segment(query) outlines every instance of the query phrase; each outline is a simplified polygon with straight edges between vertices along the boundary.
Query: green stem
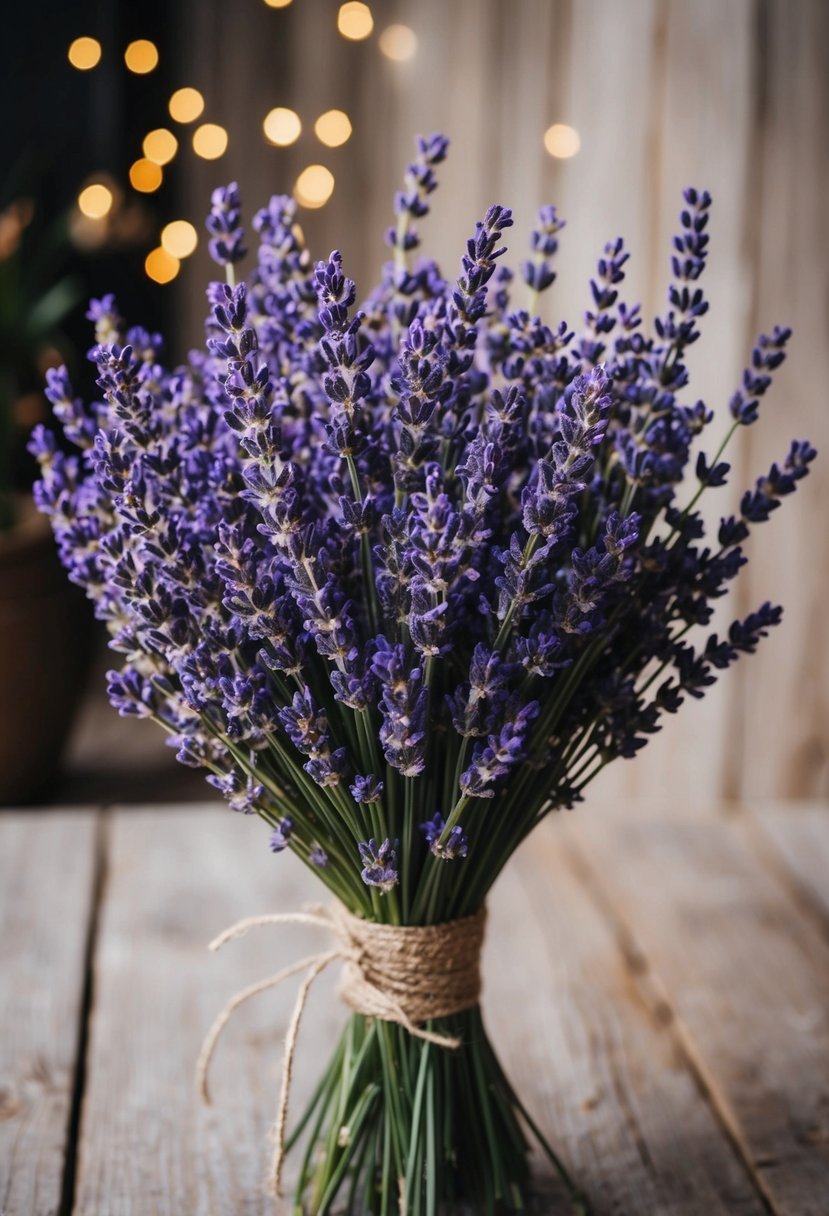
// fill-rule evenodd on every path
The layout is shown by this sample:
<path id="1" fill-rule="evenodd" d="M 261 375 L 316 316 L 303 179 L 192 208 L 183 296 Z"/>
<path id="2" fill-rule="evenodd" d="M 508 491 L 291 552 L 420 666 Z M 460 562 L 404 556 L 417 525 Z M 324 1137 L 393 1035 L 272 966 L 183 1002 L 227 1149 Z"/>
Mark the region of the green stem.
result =
<path id="1" fill-rule="evenodd" d="M 671 530 L 668 535 L 667 540 L 671 539 L 675 533 L 679 532 L 682 524 L 693 509 L 708 486 L 708 481 L 702 481 L 689 502 L 681 513 L 679 521 Z M 726 433 L 710 464 L 711 469 L 715 468 L 740 424 L 735 420 Z"/>

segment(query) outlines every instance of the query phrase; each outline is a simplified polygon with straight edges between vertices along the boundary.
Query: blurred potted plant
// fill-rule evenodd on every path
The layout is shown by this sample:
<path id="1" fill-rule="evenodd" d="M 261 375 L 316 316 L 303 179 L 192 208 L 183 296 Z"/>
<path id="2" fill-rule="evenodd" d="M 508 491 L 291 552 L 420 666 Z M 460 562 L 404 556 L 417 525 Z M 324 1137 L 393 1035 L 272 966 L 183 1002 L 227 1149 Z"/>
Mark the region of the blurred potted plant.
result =
<path id="1" fill-rule="evenodd" d="M 0 804 L 35 801 L 55 774 L 81 690 L 91 648 L 90 616 L 82 594 L 63 579 L 51 532 L 34 507 L 30 491 L 33 469 L 25 447 L 28 433 L 45 408 L 41 386 L 45 369 L 66 354 L 60 325 L 80 297 L 80 284 L 68 276 L 54 277 L 67 243 L 65 222 L 61 220 L 48 231 L 39 231 L 35 202 L 9 182 L 0 199 Z"/>

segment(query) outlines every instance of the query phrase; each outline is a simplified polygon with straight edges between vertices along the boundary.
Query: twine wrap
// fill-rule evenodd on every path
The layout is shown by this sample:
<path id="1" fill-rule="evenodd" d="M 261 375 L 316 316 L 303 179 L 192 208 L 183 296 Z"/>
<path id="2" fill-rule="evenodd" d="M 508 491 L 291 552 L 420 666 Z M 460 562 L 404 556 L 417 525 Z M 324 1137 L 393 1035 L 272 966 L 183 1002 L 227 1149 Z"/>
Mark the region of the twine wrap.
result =
<path id="1" fill-rule="evenodd" d="M 476 915 L 432 926 L 393 926 L 359 919 L 339 904 L 329 908 L 313 907 L 302 913 L 273 914 L 247 918 L 226 930 L 209 944 L 212 952 L 251 929 L 266 925 L 304 924 L 327 929 L 335 936 L 336 948 L 300 959 L 275 974 L 238 992 L 221 1011 L 204 1041 L 196 1068 L 197 1081 L 203 1101 L 210 1104 L 208 1077 L 210 1063 L 219 1038 L 236 1008 L 247 1000 L 297 974 L 305 972 L 286 1033 L 279 1102 L 273 1129 L 273 1153 L 269 1175 L 269 1188 L 280 1194 L 290 1088 L 297 1037 L 307 997 L 316 979 L 332 963 L 339 960 L 344 964 L 338 995 L 354 1012 L 402 1025 L 413 1036 L 447 1049 L 458 1049 L 461 1039 L 424 1029 L 422 1023 L 460 1012 L 477 1004 L 481 990 L 480 963 L 487 909 L 483 908 Z"/>

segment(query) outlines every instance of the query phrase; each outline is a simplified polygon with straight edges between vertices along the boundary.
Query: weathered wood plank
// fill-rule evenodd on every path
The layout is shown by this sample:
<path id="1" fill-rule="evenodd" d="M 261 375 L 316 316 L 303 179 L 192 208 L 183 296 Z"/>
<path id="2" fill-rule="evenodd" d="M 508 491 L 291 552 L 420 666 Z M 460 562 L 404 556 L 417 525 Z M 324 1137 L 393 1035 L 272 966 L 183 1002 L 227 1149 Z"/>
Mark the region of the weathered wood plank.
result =
<path id="1" fill-rule="evenodd" d="M 9 813 L 0 816 L 0 1090 L 0 1210 L 4 1216 L 47 1216 L 60 1210 L 79 1038 L 88 933 L 92 911 L 95 864 L 95 813 L 90 811 Z"/>
<path id="2" fill-rule="evenodd" d="M 256 913 L 297 908 L 321 892 L 291 855 L 275 857 L 268 851 L 266 831 L 257 819 L 246 820 L 218 807 L 122 811 L 113 816 L 108 877 L 95 965 L 95 994 L 78 1167 L 77 1213 L 124 1215 L 274 1212 L 273 1202 L 263 1193 L 268 1131 L 275 1111 L 282 1039 L 296 992 L 291 983 L 250 1003 L 235 1016 L 216 1057 L 212 1075 L 213 1107 L 204 1109 L 195 1093 L 194 1068 L 201 1042 L 219 1009 L 235 991 L 327 943 L 312 928 L 258 930 L 213 957 L 206 948 L 210 939 L 238 918 Z M 309 1004 L 300 1045 L 293 1108 L 297 1112 L 344 1016 L 332 996 L 333 976 L 322 978 Z"/>
<path id="3" fill-rule="evenodd" d="M 566 864 L 558 818 L 543 826 L 504 873 L 492 901 L 485 1008 L 509 1074 L 545 1132 L 589 1194 L 596 1213 L 678 1214 L 762 1212 L 763 1206 L 682 1058 L 672 1028 L 641 1001 L 641 960 L 626 957 L 614 935 Z"/>
<path id="4" fill-rule="evenodd" d="M 279 1043 L 293 999 L 290 991 L 271 993 L 238 1014 L 216 1059 L 213 1110 L 200 1109 L 193 1093 L 192 1072 L 202 1034 L 228 994 L 321 943 L 312 930 L 261 930 L 212 958 L 203 947 L 212 934 L 239 916 L 272 909 L 289 909 L 319 895 L 319 887 L 290 858 L 270 856 L 260 824 L 237 819 L 224 810 L 124 812 L 114 818 L 106 899 L 102 908 L 79 1164 L 78 1213 L 234 1213 L 272 1212 L 260 1188 L 279 1065 Z M 552 834 L 529 845 L 493 899 L 492 932 L 487 954 L 486 1008 L 511 1073 L 544 1126 L 597 1201 L 597 1212 L 756 1213 L 762 1209 L 678 1054 L 670 1036 L 638 1002 L 613 937 L 552 847 Z M 331 995 L 332 976 L 325 995 L 313 997 L 300 1042 L 295 1110 L 326 1053 L 343 1013 Z"/>
<path id="5" fill-rule="evenodd" d="M 824 405 L 829 366 L 829 299 L 826 258 L 815 252 L 825 250 L 825 218 L 829 204 L 829 159 L 826 154 L 829 107 L 829 7 L 824 0 L 765 0 L 757 33 L 762 49 L 762 93 L 755 153 L 755 184 L 746 205 L 757 216 L 758 230 L 753 271 L 755 301 L 753 327 L 768 332 L 775 322 L 793 327 L 790 357 L 781 369 L 758 424 L 745 430 L 742 461 L 734 479 L 747 486 L 787 454 L 791 438 L 810 439 L 824 458 L 829 444 L 829 414 Z M 829 501 L 829 461 L 818 459 L 810 478 L 749 546 L 750 563 L 739 581 L 741 611 L 751 611 L 766 599 L 779 600 L 785 605 L 784 625 L 762 644 L 758 659 L 746 663 L 738 682 L 741 694 L 724 745 L 740 756 L 740 783 L 731 792 L 744 798 L 827 796 L 829 792 L 829 702 L 829 647 L 823 645 L 826 588 L 829 583 L 829 548 L 814 523 L 826 520 Z"/>
<path id="6" fill-rule="evenodd" d="M 710 225 L 711 255 L 701 283 L 711 308 L 700 324 L 702 338 L 686 352 L 691 384 L 680 397 L 688 401 L 702 398 L 716 414 L 702 445 L 708 453 L 716 449 L 731 420 L 726 405 L 740 379 L 751 349 L 752 259 L 756 253 L 750 242 L 752 209 L 748 202 L 758 89 L 756 40 L 757 0 L 725 5 L 718 0 L 698 0 L 692 5 L 670 0 L 666 4 L 666 33 L 663 105 L 659 108 L 658 203 L 652 204 L 655 230 L 653 284 L 658 287 L 657 310 L 664 315 L 671 243 L 682 201 L 682 190 L 689 185 L 710 189 L 713 199 Z M 732 672 L 700 702 L 687 699 L 681 717 L 663 717 L 662 730 L 635 765 L 612 766 L 607 779 L 625 779 L 627 793 L 642 794 L 692 788 L 700 801 L 714 799 L 736 784 L 733 751 L 729 746 L 739 676 Z M 721 517 L 738 507 L 740 485 L 703 494 L 699 505 L 709 536 L 715 537 Z M 715 603 L 710 631 L 726 629 L 738 612 L 729 597 Z M 680 505 L 688 502 L 695 489 L 692 461 L 686 485 L 677 492 Z M 709 760 L 700 766 L 700 754 Z"/>
<path id="7" fill-rule="evenodd" d="M 821 917 L 824 928 L 829 926 L 829 802 L 778 803 L 750 802 L 746 803 L 749 814 L 749 821 L 759 834 L 759 843 L 765 858 L 779 871 L 780 864 L 784 867 L 799 896 Z"/>
<path id="8" fill-rule="evenodd" d="M 651 964 L 684 1045 L 723 1120 L 743 1152 L 774 1211 L 781 1216 L 825 1216 L 829 1178 L 829 948 L 745 844 L 738 826 L 724 819 L 659 821 L 625 809 L 624 815 L 597 807 L 567 821 L 575 848 L 597 900 L 621 923 Z"/>

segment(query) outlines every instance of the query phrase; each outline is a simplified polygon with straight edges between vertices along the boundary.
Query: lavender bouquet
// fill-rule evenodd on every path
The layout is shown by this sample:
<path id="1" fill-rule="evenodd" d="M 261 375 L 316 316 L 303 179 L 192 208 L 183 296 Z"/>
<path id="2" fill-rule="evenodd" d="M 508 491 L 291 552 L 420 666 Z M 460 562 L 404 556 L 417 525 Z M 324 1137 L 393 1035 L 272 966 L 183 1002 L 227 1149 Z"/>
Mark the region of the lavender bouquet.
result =
<path id="1" fill-rule="evenodd" d="M 338 253 L 312 263 L 289 198 L 275 197 L 252 220 L 259 247 L 246 283 L 236 279 L 245 251 L 237 186 L 215 190 L 208 222 L 210 250 L 226 281 L 210 283 L 206 346 L 173 371 L 164 368 L 160 336 L 124 326 L 111 296 L 91 304 L 100 400 L 87 406 L 75 397 L 65 370 L 49 372 L 48 395 L 74 455 L 40 427 L 31 442 L 42 469 L 36 500 L 50 516 L 70 578 L 86 588 L 124 666 L 109 674 L 109 696 L 120 713 L 156 720 L 183 763 L 203 768 L 234 811 L 257 814 L 270 826 L 270 849 L 293 851 L 334 895 L 339 948 L 310 962 L 289 1044 L 313 976 L 334 957 L 347 960 L 345 993 L 353 1012 L 310 1104 L 287 1143 L 304 1142 L 294 1212 L 418 1213 L 527 1210 L 530 1119 L 500 1068 L 480 1020 L 477 967 L 487 893 L 512 852 L 548 812 L 578 803 L 591 779 L 612 759 L 632 757 L 687 696 L 697 698 L 781 618 L 769 602 L 721 635 L 691 641 L 746 560 L 742 544 L 804 477 L 816 452 L 801 440 L 748 491 L 708 544 L 697 505 L 703 492 L 726 483 L 725 446 L 739 427 L 752 425 L 791 334 L 780 327 L 757 341 L 714 456 L 695 455 L 696 488 L 678 500 L 680 482 L 713 412 L 687 397 L 686 355 L 708 306 L 699 282 L 708 255 L 709 194 L 686 190 L 673 252 L 669 307 L 646 334 L 638 310 L 619 300 L 627 254 L 620 239 L 606 246 L 590 285 L 592 301 L 580 332 L 541 322 L 536 303 L 552 282 L 561 222 L 552 206 L 543 208 L 518 280 L 500 262 L 511 211 L 494 205 L 474 228 L 454 281 L 414 253 L 448 141 L 437 135 L 419 140 L 387 239 L 394 255 L 361 310 Z M 279 1185 L 288 1089 L 280 1101 L 274 1183 Z"/>

